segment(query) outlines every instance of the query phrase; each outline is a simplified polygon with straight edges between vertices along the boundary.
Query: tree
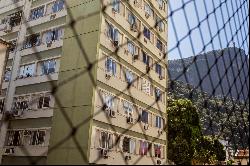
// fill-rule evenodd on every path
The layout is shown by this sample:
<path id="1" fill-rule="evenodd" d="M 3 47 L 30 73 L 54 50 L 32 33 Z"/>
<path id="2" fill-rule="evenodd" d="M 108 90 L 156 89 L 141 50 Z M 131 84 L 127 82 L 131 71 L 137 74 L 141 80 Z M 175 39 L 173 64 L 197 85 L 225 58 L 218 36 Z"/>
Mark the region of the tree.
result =
<path id="1" fill-rule="evenodd" d="M 198 143 L 195 149 L 194 160 L 198 162 L 198 163 L 209 164 L 214 164 L 218 161 L 225 161 L 226 157 L 226 153 L 224 149 L 224 147 L 216 138 L 215 140 L 209 137 L 202 137 Z"/>
<path id="2" fill-rule="evenodd" d="M 169 159 L 177 164 L 186 164 L 190 165 L 192 161 L 195 151 L 195 149 L 197 142 L 201 139 L 202 135 L 199 119 L 199 117 L 195 107 L 194 106 L 191 101 L 185 99 L 181 99 L 179 100 L 170 100 L 169 102 L 169 106 L 167 111 L 168 113 L 168 153 Z"/>
<path id="3" fill-rule="evenodd" d="M 193 160 L 199 163 L 208 164 L 213 164 L 217 161 L 224 161 L 226 157 L 226 153 L 223 149 L 223 145 L 217 140 L 211 139 L 213 138 L 203 136 L 199 118 L 196 107 L 192 103 L 190 100 L 184 99 L 175 100 L 169 99 L 168 108 L 167 110 L 168 114 L 168 158 L 176 164 L 184 164 L 191 165 Z"/>

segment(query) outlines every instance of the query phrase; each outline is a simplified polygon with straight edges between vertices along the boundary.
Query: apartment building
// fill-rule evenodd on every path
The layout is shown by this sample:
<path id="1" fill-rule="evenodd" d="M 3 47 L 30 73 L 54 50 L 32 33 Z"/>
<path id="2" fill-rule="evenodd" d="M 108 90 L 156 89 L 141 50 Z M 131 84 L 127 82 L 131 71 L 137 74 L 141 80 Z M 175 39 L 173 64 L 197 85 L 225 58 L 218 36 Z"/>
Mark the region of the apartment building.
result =
<path id="1" fill-rule="evenodd" d="M 167 120 L 166 115 L 166 99 L 167 73 L 166 66 L 167 34 L 167 2 L 163 0 L 63 0 L 6 0 L 0 2 L 0 37 L 12 43 L 13 47 L 9 49 L 9 58 L 6 65 L 4 80 L 0 96 L 0 113 L 1 123 L 0 144 L 1 164 L 14 164 L 35 162 L 42 164 L 166 164 L 167 158 L 167 137 L 165 128 Z M 9 118 L 6 121 L 6 114 Z"/>

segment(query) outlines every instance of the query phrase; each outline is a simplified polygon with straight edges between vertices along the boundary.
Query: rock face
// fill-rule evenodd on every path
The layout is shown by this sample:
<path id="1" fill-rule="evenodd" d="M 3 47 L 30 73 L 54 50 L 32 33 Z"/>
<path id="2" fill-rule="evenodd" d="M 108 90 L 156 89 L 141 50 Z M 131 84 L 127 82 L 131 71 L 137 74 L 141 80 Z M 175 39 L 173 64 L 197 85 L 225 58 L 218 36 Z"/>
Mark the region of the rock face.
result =
<path id="1" fill-rule="evenodd" d="M 173 60 L 168 61 L 169 73 L 169 78 L 172 80 L 177 80 L 182 82 L 187 83 L 195 87 L 199 87 L 199 89 L 215 96 L 223 96 L 232 97 L 237 100 L 241 100 L 245 101 L 248 100 L 249 80 L 249 57 L 246 55 L 244 50 L 237 48 L 233 47 L 229 47 L 222 50 L 215 50 L 207 53 L 201 54 L 196 56 L 183 59 Z"/>

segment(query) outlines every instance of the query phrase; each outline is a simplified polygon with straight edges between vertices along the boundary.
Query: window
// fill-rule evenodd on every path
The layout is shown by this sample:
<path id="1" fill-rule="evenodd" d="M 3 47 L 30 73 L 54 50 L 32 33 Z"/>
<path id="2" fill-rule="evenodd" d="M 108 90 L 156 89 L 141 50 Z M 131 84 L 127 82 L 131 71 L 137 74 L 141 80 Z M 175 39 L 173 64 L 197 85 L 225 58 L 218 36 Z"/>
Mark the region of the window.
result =
<path id="1" fill-rule="evenodd" d="M 22 96 L 18 97 L 15 97 L 14 99 L 13 110 L 16 111 L 20 111 L 18 110 L 24 111 L 29 109 L 29 96 Z"/>
<path id="2" fill-rule="evenodd" d="M 143 110 L 141 116 L 141 122 L 148 124 L 148 118 L 149 120 L 148 116 L 148 112 Z"/>
<path id="3" fill-rule="evenodd" d="M 7 141 L 6 145 L 9 146 L 21 146 L 22 144 L 22 130 L 17 130 L 13 131 L 8 131 L 7 136 L 8 134 Z"/>
<path id="4" fill-rule="evenodd" d="M 64 9 L 64 0 L 58 0 L 56 1 L 55 1 L 52 7 L 53 14 L 54 13 L 58 12 Z"/>
<path id="5" fill-rule="evenodd" d="M 112 4 L 113 8 L 112 8 L 114 12 L 115 12 L 119 13 L 120 11 L 120 0 L 113 0 Z"/>
<path id="6" fill-rule="evenodd" d="M 156 19 L 156 26 L 161 33 L 164 29 L 165 28 L 164 25 L 163 21 L 161 20 L 162 19 L 157 16 Z"/>
<path id="7" fill-rule="evenodd" d="M 106 67 L 106 72 L 112 74 L 114 77 L 116 74 L 116 63 L 112 58 L 108 57 L 107 57 L 105 65 Z"/>
<path id="8" fill-rule="evenodd" d="M 122 146 L 123 150 L 123 152 L 130 153 L 131 154 L 135 154 L 136 146 L 136 140 L 126 137 L 124 137 Z"/>
<path id="9" fill-rule="evenodd" d="M 114 28 L 113 25 L 112 25 L 108 23 L 107 24 L 108 28 L 107 33 L 108 38 L 113 42 L 114 46 L 119 46 L 119 33 L 118 29 Z"/>
<path id="10" fill-rule="evenodd" d="M 41 39 L 40 38 L 40 34 L 35 34 L 31 35 L 27 37 L 26 38 L 25 44 L 24 45 L 24 49 L 30 48 L 35 46 L 39 46 L 40 44 Z"/>
<path id="11" fill-rule="evenodd" d="M 12 131 L 8 131 L 8 135 L 6 145 L 9 146 L 22 146 L 29 145 L 36 146 L 41 145 L 39 146 L 44 146 L 45 142 L 46 131 L 44 130 L 16 130 Z"/>
<path id="12" fill-rule="evenodd" d="M 163 0 L 157 0 L 157 1 L 159 5 L 159 9 L 163 9 L 164 5 L 164 4 Z"/>
<path id="13" fill-rule="evenodd" d="M 62 39 L 63 35 L 64 37 L 64 29 L 60 28 L 55 28 L 57 29 L 53 29 L 48 31 L 43 34 L 43 40 L 42 38 L 43 43 L 46 43 L 47 45 L 51 44 L 51 43 L 59 40 Z"/>
<path id="14" fill-rule="evenodd" d="M 158 116 L 156 116 L 156 122 L 155 127 L 160 128 L 161 128 L 162 124 L 162 120 L 161 122 L 162 118 Z"/>
<path id="15" fill-rule="evenodd" d="M 146 3 L 145 2 L 144 10 L 146 14 L 147 19 L 148 17 L 153 15 L 153 11 L 150 5 Z"/>
<path id="16" fill-rule="evenodd" d="M 47 75 L 52 74 L 56 72 L 56 60 L 54 59 L 50 60 L 49 60 L 42 62 L 42 75 Z"/>
<path id="17" fill-rule="evenodd" d="M 144 28 L 143 33 L 146 38 L 150 40 L 151 39 L 150 34 L 151 34 L 150 30 L 146 27 L 144 25 Z"/>
<path id="18" fill-rule="evenodd" d="M 127 43 L 128 51 L 129 53 L 133 55 L 137 54 L 136 53 L 136 47 L 129 39 Z"/>
<path id="19" fill-rule="evenodd" d="M 155 157 L 160 158 L 161 158 L 162 152 L 162 146 L 160 145 L 155 144 L 154 147 Z"/>
<path id="20" fill-rule="evenodd" d="M 13 40 L 9 42 L 12 44 L 10 48 L 9 49 L 9 53 L 13 53 L 14 52 L 16 48 L 17 40 Z"/>
<path id="21" fill-rule="evenodd" d="M 149 143 L 145 141 L 140 141 L 140 145 L 139 154 L 142 155 L 147 155 L 149 147 Z"/>
<path id="22" fill-rule="evenodd" d="M 9 15 L 7 19 L 10 19 L 6 22 L 9 22 L 9 24 L 12 28 L 13 27 L 17 26 L 21 24 L 22 15 L 22 11 L 18 11 L 20 12 L 17 12 L 13 14 Z"/>
<path id="23" fill-rule="evenodd" d="M 156 101 L 162 101 L 162 92 L 159 90 L 161 89 L 155 88 L 155 93 Z"/>
<path id="24" fill-rule="evenodd" d="M 44 130 L 34 130 L 36 131 L 31 131 L 31 138 L 30 145 L 37 145 L 35 146 L 40 145 L 44 145 L 45 141 L 45 139 L 46 131 Z"/>
<path id="25" fill-rule="evenodd" d="M 0 113 L 2 113 L 4 109 L 4 107 L 5 99 L 0 99 Z"/>
<path id="26" fill-rule="evenodd" d="M 133 13 L 129 12 L 128 15 L 128 21 L 131 26 L 132 29 L 137 29 L 138 25 L 137 26 L 137 21 L 135 20 L 137 20 Z"/>
<path id="27" fill-rule="evenodd" d="M 105 149 L 107 149 L 108 150 L 113 148 L 113 135 L 107 132 L 101 132 L 100 135 L 100 143 L 99 141 L 100 148 Z"/>
<path id="28" fill-rule="evenodd" d="M 163 44 L 158 38 L 157 40 L 157 45 L 156 45 L 159 50 L 162 51 L 163 51 Z"/>
<path id="29" fill-rule="evenodd" d="M 150 56 L 148 56 L 144 51 L 143 53 L 143 63 L 147 65 L 148 67 L 151 63 L 151 61 L 152 61 Z"/>
<path id="30" fill-rule="evenodd" d="M 2 18 L 0 28 L 1 32 L 3 29 L 6 33 L 11 31 L 13 27 L 17 26 L 21 24 L 22 15 L 22 11 L 17 11 L 19 12 L 16 12 L 7 16 L 3 19 Z"/>
<path id="31" fill-rule="evenodd" d="M 162 76 L 162 66 L 160 64 L 156 63 L 155 67 L 156 73 L 160 76 Z"/>
<path id="32" fill-rule="evenodd" d="M 10 68 L 6 68 L 6 70 L 4 74 L 4 81 L 6 82 L 10 81 L 11 77 L 11 69 Z"/>
<path id="33" fill-rule="evenodd" d="M 105 106 L 111 109 L 114 108 L 114 97 L 110 95 L 103 93 L 103 101 L 105 104 Z"/>
<path id="34" fill-rule="evenodd" d="M 20 67 L 19 72 L 19 78 L 33 77 L 35 72 L 35 64 L 28 64 L 30 65 L 25 65 Z"/>
<path id="35" fill-rule="evenodd" d="M 125 115 L 128 115 L 126 116 L 131 117 L 133 114 L 133 105 L 130 103 L 126 101 L 123 102 L 123 107 Z"/>
<path id="36" fill-rule="evenodd" d="M 145 94 L 150 95 L 152 96 L 153 94 L 153 89 L 151 83 L 147 80 L 146 79 L 142 79 L 142 90 Z"/>
<path id="37" fill-rule="evenodd" d="M 31 10 L 30 19 L 31 20 L 35 20 L 41 17 L 43 17 L 44 13 L 44 6 L 42 6 Z"/>
<path id="38" fill-rule="evenodd" d="M 128 84 L 132 84 L 134 79 L 133 73 L 131 71 L 127 70 L 126 71 L 125 75 L 126 79 L 126 80 Z"/>
<path id="39" fill-rule="evenodd" d="M 50 103 L 51 99 L 50 94 L 41 94 L 39 98 L 37 108 L 40 109 L 49 108 L 50 107 Z"/>

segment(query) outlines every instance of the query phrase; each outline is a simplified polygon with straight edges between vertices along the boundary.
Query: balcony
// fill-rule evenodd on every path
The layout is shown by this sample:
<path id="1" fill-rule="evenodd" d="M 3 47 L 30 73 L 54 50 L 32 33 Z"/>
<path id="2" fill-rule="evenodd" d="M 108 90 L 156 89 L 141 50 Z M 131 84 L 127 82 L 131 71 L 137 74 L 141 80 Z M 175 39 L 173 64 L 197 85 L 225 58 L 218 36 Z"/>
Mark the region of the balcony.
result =
<path id="1" fill-rule="evenodd" d="M 22 56 L 24 56 L 40 52 L 53 49 L 58 48 L 63 46 L 63 40 L 58 40 L 60 41 L 51 42 L 53 43 L 49 46 L 48 46 L 45 44 L 43 44 L 29 48 L 25 49 L 22 50 L 21 55 Z"/>
<path id="2" fill-rule="evenodd" d="M 18 87 L 28 85 L 37 84 L 46 82 L 50 81 L 54 81 L 58 80 L 58 73 L 52 73 L 54 74 L 46 75 L 40 75 L 32 77 L 27 77 L 22 79 L 18 79 L 15 81 L 15 85 Z"/>
<path id="3" fill-rule="evenodd" d="M 31 27 L 45 23 L 52 21 L 54 21 L 59 18 L 65 17 L 67 15 L 67 11 L 68 10 L 64 9 L 60 11 L 59 12 L 47 15 L 46 15 L 35 20 L 32 20 L 28 22 L 29 27 Z"/>
<path id="4" fill-rule="evenodd" d="M 17 115 L 16 114 L 13 118 L 17 120 L 26 119 L 30 119 L 45 118 L 53 117 L 53 108 L 45 108 L 47 109 L 43 109 L 31 110 L 23 111 L 21 114 Z"/>
<path id="5" fill-rule="evenodd" d="M 43 146 L 24 146 L 20 147 L 10 146 L 5 146 L 3 150 L 4 150 L 3 156 L 21 156 L 19 157 L 24 156 L 22 157 L 29 156 L 35 157 L 38 156 L 36 157 L 43 156 L 47 156 L 48 150 L 48 145 L 47 147 Z"/>
<path id="6" fill-rule="evenodd" d="M 95 162 L 95 164 L 109 165 L 111 163 L 117 165 L 125 165 L 129 164 L 130 165 L 134 163 L 135 163 L 138 165 L 154 165 L 160 161 L 161 164 L 158 165 L 164 164 L 166 163 L 166 159 L 158 159 L 154 157 L 137 155 L 133 154 L 127 154 L 120 151 L 112 150 L 110 150 L 107 154 L 107 156 L 109 157 L 105 158 L 100 154 L 100 150 L 96 148 L 93 147 L 95 146 L 91 146 L 90 149 L 90 158 L 89 162 L 91 163 Z M 130 156 L 129 159 L 125 156 Z"/>
<path id="7" fill-rule="evenodd" d="M 2 0 L 4 1 L 0 1 L 0 13 L 4 13 L 10 11 L 19 7 L 24 6 L 25 0 Z"/>

